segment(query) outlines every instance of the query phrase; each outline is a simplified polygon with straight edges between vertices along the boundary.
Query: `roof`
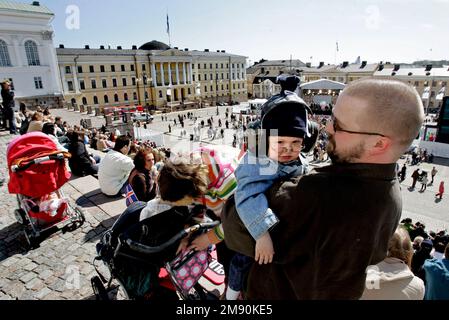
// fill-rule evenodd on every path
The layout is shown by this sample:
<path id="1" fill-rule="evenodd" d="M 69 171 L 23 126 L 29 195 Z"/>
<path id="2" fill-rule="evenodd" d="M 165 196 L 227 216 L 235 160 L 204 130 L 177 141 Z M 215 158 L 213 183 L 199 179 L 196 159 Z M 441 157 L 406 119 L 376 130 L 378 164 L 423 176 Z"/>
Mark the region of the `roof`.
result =
<path id="1" fill-rule="evenodd" d="M 139 49 L 144 50 L 164 50 L 171 49 L 169 48 L 171 47 L 166 44 L 165 43 L 154 40 L 150 42 L 148 42 L 139 47 Z"/>
<path id="2" fill-rule="evenodd" d="M 56 48 L 57 55 L 113 55 L 111 56 L 120 55 L 130 55 L 141 54 L 143 55 L 148 54 L 149 51 L 143 50 L 121 49 L 123 50 L 115 49 L 95 49 L 73 48 Z M 152 52 L 161 52 L 159 49 Z"/>
<path id="3" fill-rule="evenodd" d="M 327 89 L 336 90 L 342 90 L 345 88 L 345 84 L 343 83 L 325 79 L 321 79 L 319 80 L 313 81 L 302 84 L 301 83 L 300 88 L 303 90 L 313 89 L 311 90 L 318 89 L 324 89 L 329 90 Z"/>
<path id="4" fill-rule="evenodd" d="M 300 60 L 296 59 L 289 61 L 291 60 L 287 59 L 285 60 L 271 60 L 265 61 L 254 66 L 253 67 L 275 66 L 284 66 L 289 67 L 291 61 L 291 66 L 296 68 L 297 67 L 303 67 L 307 65 Z"/>
<path id="5" fill-rule="evenodd" d="M 4 10 L 9 11 L 24 12 L 39 13 L 43 14 L 54 15 L 48 8 L 40 4 L 38 3 L 40 2 L 35 1 L 32 3 L 37 3 L 40 5 L 34 5 L 30 4 L 20 3 L 14 1 L 6 0 L 0 0 L 0 10 L 2 11 Z"/>
<path id="6" fill-rule="evenodd" d="M 193 56 L 200 56 L 219 57 L 233 57 L 246 59 L 246 56 L 236 55 L 237 54 L 232 54 L 225 52 L 203 51 L 193 50 L 191 51 L 187 51 Z"/>
<path id="7" fill-rule="evenodd" d="M 347 67 L 343 68 L 342 69 L 342 65 L 339 65 L 336 69 L 336 71 L 348 72 L 348 73 L 367 72 L 373 72 L 377 70 L 378 64 L 376 63 L 372 64 L 367 64 L 362 68 L 361 69 L 362 64 L 349 64 Z"/>
<path id="8" fill-rule="evenodd" d="M 429 71 L 426 71 L 424 67 L 418 68 L 404 68 L 400 67 L 396 72 L 393 68 L 384 68 L 383 70 L 374 72 L 374 76 L 393 76 L 393 72 L 395 76 L 410 76 L 417 77 L 415 76 L 427 77 L 425 76 L 434 77 L 449 77 L 449 69 L 445 67 L 443 68 L 433 68 Z"/>

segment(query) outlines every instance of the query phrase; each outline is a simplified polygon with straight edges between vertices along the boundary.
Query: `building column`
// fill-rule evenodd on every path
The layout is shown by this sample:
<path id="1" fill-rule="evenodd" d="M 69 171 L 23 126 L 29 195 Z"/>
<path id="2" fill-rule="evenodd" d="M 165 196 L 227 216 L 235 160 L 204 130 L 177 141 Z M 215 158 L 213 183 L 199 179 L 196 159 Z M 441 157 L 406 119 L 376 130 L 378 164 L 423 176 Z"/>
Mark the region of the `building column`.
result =
<path id="1" fill-rule="evenodd" d="M 193 82 L 192 76 L 193 72 L 192 67 L 192 63 L 189 63 L 189 70 L 188 68 L 189 75 L 188 80 L 189 78 L 189 83 L 192 84 Z"/>
<path id="2" fill-rule="evenodd" d="M 157 74 L 155 66 L 155 62 L 153 62 L 151 63 L 151 67 L 153 86 L 156 87 L 157 87 Z"/>
<path id="3" fill-rule="evenodd" d="M 64 93 L 68 93 L 69 92 L 68 89 L 67 81 L 65 75 L 65 68 L 63 65 L 59 67 L 60 71 L 60 73 L 62 81 L 63 91 Z"/>
<path id="4" fill-rule="evenodd" d="M 169 82 L 169 86 L 173 85 L 172 84 L 171 69 L 171 62 L 168 62 L 168 72 Z"/>
<path id="5" fill-rule="evenodd" d="M 178 64 L 180 63 L 176 62 L 176 69 L 175 67 L 176 73 L 176 81 L 177 85 L 180 85 L 179 74 L 179 69 Z"/>
<path id="6" fill-rule="evenodd" d="M 74 84 L 75 93 L 80 93 L 80 89 L 78 81 L 77 74 L 76 66 L 74 66 L 70 67 L 72 68 L 72 72 Z"/>
<path id="7" fill-rule="evenodd" d="M 164 73 L 163 62 L 160 62 L 161 79 L 161 81 L 162 86 L 165 86 L 165 80 Z"/>
<path id="8" fill-rule="evenodd" d="M 186 69 L 185 64 L 187 63 L 183 62 L 183 83 L 185 86 L 186 82 Z"/>

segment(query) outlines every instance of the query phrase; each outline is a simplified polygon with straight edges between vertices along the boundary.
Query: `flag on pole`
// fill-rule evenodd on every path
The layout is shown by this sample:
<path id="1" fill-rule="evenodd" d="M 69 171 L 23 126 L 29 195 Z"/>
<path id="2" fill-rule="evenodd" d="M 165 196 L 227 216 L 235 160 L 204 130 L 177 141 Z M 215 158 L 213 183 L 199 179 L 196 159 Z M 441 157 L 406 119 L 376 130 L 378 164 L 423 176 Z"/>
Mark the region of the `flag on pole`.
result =
<path id="1" fill-rule="evenodd" d="M 338 42 L 336 42 L 336 51 L 339 52 Z"/>
<path id="2" fill-rule="evenodd" d="M 128 183 L 126 186 L 125 190 L 126 194 L 126 206 L 128 207 L 134 202 L 138 201 L 138 199 L 132 188 L 130 184 Z"/>
<path id="3" fill-rule="evenodd" d="M 170 34 L 169 17 L 167 12 L 167 18 L 166 16 L 167 20 L 167 34 Z"/>

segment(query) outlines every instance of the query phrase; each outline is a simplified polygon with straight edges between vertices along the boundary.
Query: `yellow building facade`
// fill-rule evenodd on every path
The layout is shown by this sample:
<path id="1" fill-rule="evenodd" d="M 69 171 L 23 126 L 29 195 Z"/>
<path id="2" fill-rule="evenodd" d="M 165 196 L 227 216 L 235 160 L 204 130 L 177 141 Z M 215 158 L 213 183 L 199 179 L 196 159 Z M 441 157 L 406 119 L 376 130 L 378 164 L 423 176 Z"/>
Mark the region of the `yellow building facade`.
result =
<path id="1" fill-rule="evenodd" d="M 104 108 L 118 106 L 147 106 L 154 110 L 178 110 L 188 107 L 204 105 L 214 105 L 219 102 L 243 101 L 247 98 L 246 83 L 246 57 L 227 53 L 223 51 L 216 52 L 180 50 L 176 48 L 171 48 L 163 50 L 143 50 L 135 48 L 124 50 L 119 47 L 115 49 L 107 49 L 103 47 L 99 49 L 91 49 L 87 46 L 83 49 L 72 49 L 61 47 L 56 49 L 65 103 Z"/>

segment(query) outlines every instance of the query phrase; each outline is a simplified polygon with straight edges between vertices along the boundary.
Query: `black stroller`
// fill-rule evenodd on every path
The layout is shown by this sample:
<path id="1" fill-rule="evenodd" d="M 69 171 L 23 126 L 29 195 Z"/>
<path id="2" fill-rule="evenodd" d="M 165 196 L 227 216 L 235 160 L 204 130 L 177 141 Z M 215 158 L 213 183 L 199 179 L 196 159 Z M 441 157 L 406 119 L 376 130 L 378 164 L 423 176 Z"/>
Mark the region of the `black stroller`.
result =
<path id="1" fill-rule="evenodd" d="M 198 234 L 217 225 L 218 222 L 197 224 L 185 229 L 186 223 L 190 221 L 195 212 L 191 212 L 185 207 L 174 207 L 169 210 L 139 222 L 140 213 L 145 206 L 146 202 L 135 202 L 130 205 L 109 230 L 105 232 L 97 246 L 98 256 L 94 259 L 94 266 L 99 276 L 92 277 L 91 282 L 96 298 L 100 300 L 109 300 L 114 294 L 116 299 L 149 300 L 216 300 L 217 296 L 209 292 L 195 281 L 188 290 L 181 286 L 179 276 L 174 270 L 178 266 L 173 263 L 176 257 L 176 251 L 182 239 L 186 237 L 193 237 Z M 96 260 L 102 260 L 109 270 L 110 276 L 107 281 L 95 264 Z M 191 251 L 184 256 L 188 257 L 195 253 Z M 197 271 L 204 273 L 204 268 Z"/>

